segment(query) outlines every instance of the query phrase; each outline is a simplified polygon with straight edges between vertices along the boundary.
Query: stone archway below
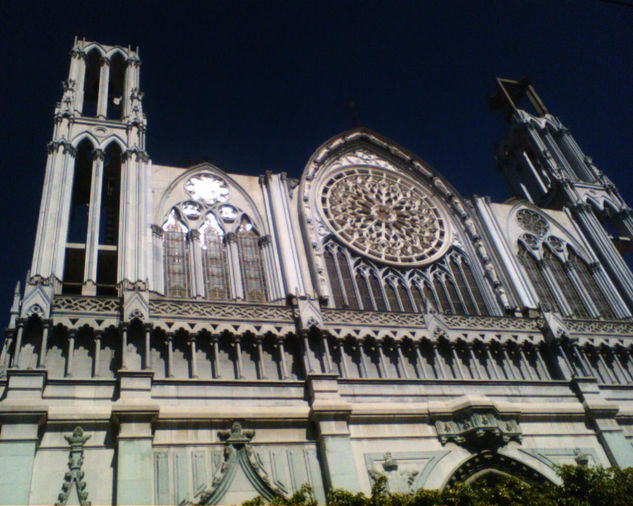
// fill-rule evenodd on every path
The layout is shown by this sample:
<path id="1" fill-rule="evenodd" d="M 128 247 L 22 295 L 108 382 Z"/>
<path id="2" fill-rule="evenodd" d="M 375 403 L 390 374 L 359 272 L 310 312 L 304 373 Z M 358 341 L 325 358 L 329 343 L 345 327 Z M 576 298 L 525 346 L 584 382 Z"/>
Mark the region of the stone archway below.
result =
<path id="1" fill-rule="evenodd" d="M 471 457 L 460 465 L 452 474 L 444 486 L 449 487 L 462 483 L 471 484 L 479 480 L 486 478 L 495 480 L 505 477 L 513 476 L 529 484 L 536 483 L 548 478 L 531 467 L 510 457 L 495 452 L 485 451 Z"/>

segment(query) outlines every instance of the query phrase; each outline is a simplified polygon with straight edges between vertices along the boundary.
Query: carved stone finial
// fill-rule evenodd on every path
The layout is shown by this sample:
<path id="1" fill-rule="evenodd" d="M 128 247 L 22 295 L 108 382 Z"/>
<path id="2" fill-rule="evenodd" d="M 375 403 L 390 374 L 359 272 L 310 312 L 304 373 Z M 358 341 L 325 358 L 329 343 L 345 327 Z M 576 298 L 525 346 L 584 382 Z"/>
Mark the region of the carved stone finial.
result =
<path id="1" fill-rule="evenodd" d="M 249 443 L 254 436 L 256 431 L 250 430 L 243 430 L 241 425 L 238 421 L 234 421 L 232 425 L 230 430 L 226 431 L 219 431 L 218 434 L 219 438 L 229 445 L 242 444 Z"/>
<path id="2" fill-rule="evenodd" d="M 85 435 L 83 429 L 78 425 L 70 435 L 63 436 L 69 444 L 70 448 L 68 463 L 69 472 L 65 473 L 61 489 L 55 506 L 62 506 L 66 505 L 74 485 L 76 488 L 77 496 L 81 506 L 90 506 L 91 502 L 88 499 L 87 485 L 84 480 L 85 474 L 82 470 L 84 445 L 91 437 L 91 435 Z"/>

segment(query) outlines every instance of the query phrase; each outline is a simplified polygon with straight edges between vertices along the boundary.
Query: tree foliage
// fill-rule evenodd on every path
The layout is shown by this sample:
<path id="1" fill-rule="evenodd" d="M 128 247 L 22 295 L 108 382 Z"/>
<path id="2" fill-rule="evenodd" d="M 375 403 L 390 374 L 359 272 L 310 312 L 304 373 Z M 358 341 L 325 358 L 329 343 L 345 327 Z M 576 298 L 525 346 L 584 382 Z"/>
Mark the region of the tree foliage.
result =
<path id="1" fill-rule="evenodd" d="M 563 484 L 557 486 L 546 480 L 538 483 L 529 484 L 515 477 L 505 476 L 484 477 L 472 484 L 459 484 L 441 491 L 421 489 L 413 494 L 392 494 L 388 492 L 386 478 L 381 477 L 374 483 L 370 496 L 360 493 L 354 493 L 341 489 L 330 489 L 327 498 L 327 504 L 334 506 L 515 506 L 532 505 L 555 506 L 628 506 L 633 504 L 633 468 L 604 468 L 581 466 L 563 466 L 557 469 Z M 290 498 L 276 498 L 270 504 L 276 506 L 316 506 L 317 502 L 309 486 L 305 485 Z M 260 497 L 243 503 L 247 506 L 263 506 L 267 503 Z"/>

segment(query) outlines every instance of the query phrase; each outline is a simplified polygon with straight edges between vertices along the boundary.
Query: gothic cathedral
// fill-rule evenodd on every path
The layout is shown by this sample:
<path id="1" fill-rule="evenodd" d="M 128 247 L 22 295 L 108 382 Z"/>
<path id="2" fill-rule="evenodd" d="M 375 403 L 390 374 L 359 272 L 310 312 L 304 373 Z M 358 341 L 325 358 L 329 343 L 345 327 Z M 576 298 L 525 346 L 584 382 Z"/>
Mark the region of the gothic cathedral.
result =
<path id="1" fill-rule="evenodd" d="M 55 110 L 32 263 L 24 285 L 17 286 L 0 360 L 0 502 L 4 504 L 235 504 L 258 495 L 269 501 L 309 484 L 320 504 L 331 487 L 368 492 L 376 478 L 384 476 L 392 493 L 444 487 L 497 473 L 513 474 L 526 481 L 557 480 L 555 465 L 633 466 L 633 276 L 626 258 L 632 253 L 633 213 L 608 177 L 585 155 L 568 129 L 549 112 L 529 82 L 499 79 L 491 107 L 504 115 L 510 128 L 497 150 L 497 164 L 516 197 L 501 204 L 484 197 L 464 198 L 442 175 L 405 148 L 366 127 L 339 133 L 317 148 L 298 179 L 270 172 L 257 176 L 232 174 L 207 162 L 180 168 L 155 164 L 145 150 L 146 121 L 139 84 L 140 61 L 137 50 L 76 39 L 62 98 Z"/>

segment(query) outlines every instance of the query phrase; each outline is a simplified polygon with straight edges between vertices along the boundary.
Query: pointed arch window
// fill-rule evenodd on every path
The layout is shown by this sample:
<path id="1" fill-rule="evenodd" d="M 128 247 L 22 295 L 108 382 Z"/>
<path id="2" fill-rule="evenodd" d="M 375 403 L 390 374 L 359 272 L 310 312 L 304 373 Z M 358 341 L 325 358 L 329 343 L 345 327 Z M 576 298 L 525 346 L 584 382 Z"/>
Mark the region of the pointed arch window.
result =
<path id="1" fill-rule="evenodd" d="M 224 232 L 217 219 L 213 214 L 209 213 L 200 229 L 202 243 L 205 285 L 205 294 L 206 298 L 212 300 L 229 298 L 228 269 L 226 247 L 224 240 Z"/>
<path id="2" fill-rule="evenodd" d="M 62 293 L 81 294 L 84 280 L 85 256 L 90 202 L 90 190 L 92 178 L 92 171 L 93 145 L 88 139 L 84 139 L 79 145 L 75 157 L 74 170 L 66 242 Z"/>
<path id="3" fill-rule="evenodd" d="M 368 278 L 370 274 L 368 268 L 364 267 L 365 268 L 357 268 L 355 276 L 356 280 L 356 285 L 358 288 L 361 297 L 362 309 L 369 311 L 374 310 L 375 308 L 372 298 L 371 291 Z"/>
<path id="4" fill-rule="evenodd" d="M 557 256 L 546 246 L 544 249 L 544 261 L 563 294 L 570 308 L 573 315 L 582 318 L 587 318 L 590 316 L 584 303 L 581 295 L 571 279 L 567 270 L 561 259 Z"/>
<path id="5" fill-rule="evenodd" d="M 329 278 L 335 306 L 341 308 L 345 306 L 345 301 L 343 295 L 343 290 L 340 285 L 341 276 L 339 276 L 335 256 L 336 249 L 333 247 L 325 247 L 324 256 Z"/>
<path id="6" fill-rule="evenodd" d="M 464 290 L 468 292 L 468 296 L 465 295 L 465 298 L 469 299 L 472 308 L 475 312 L 474 314 L 482 315 L 486 314 L 486 309 L 483 300 L 483 296 L 476 281 L 472 270 L 469 264 L 462 258 L 458 263 L 460 273 L 464 283 L 463 286 Z"/>
<path id="7" fill-rule="evenodd" d="M 83 101 L 82 112 L 83 116 L 97 116 L 97 105 L 99 93 L 101 61 L 101 53 L 95 48 L 90 51 L 86 57 L 86 65 L 84 79 Z"/>
<path id="8" fill-rule="evenodd" d="M 388 278 L 384 286 L 385 288 L 385 292 L 387 296 L 387 300 L 389 305 L 389 310 L 393 312 L 398 312 L 401 310 L 398 302 L 398 298 L 395 289 L 396 281 L 392 278 Z"/>
<path id="9" fill-rule="evenodd" d="M 521 264 L 524 268 L 533 286 L 540 301 L 541 306 L 547 311 L 556 311 L 560 312 L 560 307 L 555 296 L 546 279 L 535 257 L 530 253 L 521 241 L 519 245 L 518 257 Z"/>
<path id="10" fill-rule="evenodd" d="M 375 272 L 372 271 L 369 280 L 373 296 L 376 303 L 376 311 L 387 311 L 387 307 L 383 293 L 381 285 Z"/>
<path id="11" fill-rule="evenodd" d="M 590 297 L 598 311 L 599 315 L 604 318 L 611 319 L 615 319 L 615 314 L 610 306 L 606 297 L 600 288 L 589 266 L 573 249 L 569 248 L 568 250 L 569 264 L 574 270 L 578 277 L 580 282 Z"/>
<path id="12" fill-rule="evenodd" d="M 259 237 L 255 231 L 252 224 L 248 218 L 243 217 L 236 234 L 244 295 L 244 300 L 257 301 L 266 301 L 266 288 L 265 284 L 264 271 L 259 243 Z"/>
<path id="13" fill-rule="evenodd" d="M 97 295 L 116 295 L 118 256 L 119 230 L 120 189 L 121 177 L 121 150 L 117 142 L 113 142 L 105 149 L 103 172 L 101 184 L 101 204 L 99 218 L 97 276 Z"/>
<path id="14" fill-rule="evenodd" d="M 187 228 L 182 222 L 176 210 L 172 210 L 167 221 L 163 227 L 164 233 L 164 254 L 165 276 L 165 291 L 167 296 L 178 297 L 185 297 L 189 295 L 188 284 L 188 270 L 186 238 Z"/>
<path id="15" fill-rule="evenodd" d="M 414 310 L 407 288 L 400 279 L 397 284 L 397 294 L 401 303 L 402 307 L 405 312 L 413 312 Z"/>
<path id="16" fill-rule="evenodd" d="M 450 304 L 448 295 L 446 291 L 445 284 L 445 279 L 446 275 L 440 270 L 435 270 L 431 276 L 433 279 L 433 291 L 435 295 L 438 302 L 438 309 L 440 312 L 449 313 L 447 314 L 453 313 L 453 309 Z"/>
<path id="17" fill-rule="evenodd" d="M 108 97 L 107 98 L 107 118 L 119 119 L 123 117 L 124 87 L 125 83 L 125 61 L 123 55 L 118 52 L 112 56 L 109 67 Z"/>
<path id="18" fill-rule="evenodd" d="M 424 283 L 416 279 L 412 284 L 411 292 L 413 300 L 415 307 L 418 312 L 425 312 L 427 304 L 426 302 L 427 298 L 424 291 Z"/>
<path id="19" fill-rule="evenodd" d="M 475 279 L 473 272 L 460 251 L 456 250 L 424 271 L 392 268 L 380 268 L 367 260 L 357 257 L 330 238 L 324 245 L 324 258 L 332 292 L 333 303 L 334 307 L 381 311 L 406 312 L 425 311 L 429 306 L 448 314 L 487 314 L 482 294 Z"/>

